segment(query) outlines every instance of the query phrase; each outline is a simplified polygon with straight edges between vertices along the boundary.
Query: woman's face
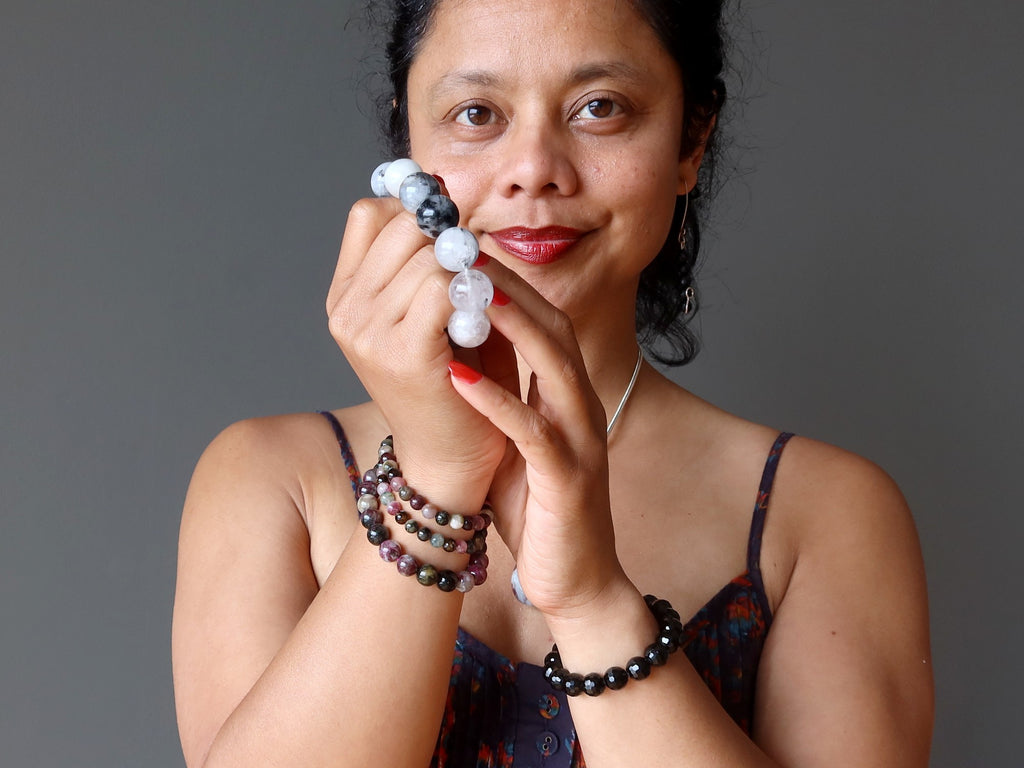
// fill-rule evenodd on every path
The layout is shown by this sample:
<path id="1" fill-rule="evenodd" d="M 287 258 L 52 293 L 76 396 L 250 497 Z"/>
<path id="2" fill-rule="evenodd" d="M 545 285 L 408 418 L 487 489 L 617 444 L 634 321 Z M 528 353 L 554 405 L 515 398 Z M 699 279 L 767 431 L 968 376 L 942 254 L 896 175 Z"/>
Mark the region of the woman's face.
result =
<path id="1" fill-rule="evenodd" d="M 409 73 L 409 121 L 412 156 L 427 171 L 441 175 L 462 216 L 461 224 L 477 234 L 482 249 L 516 271 L 572 316 L 598 305 L 607 311 L 617 303 L 632 310 L 639 271 L 655 256 L 667 237 L 676 197 L 694 185 L 700 155 L 681 159 L 683 91 L 679 69 L 644 19 L 624 0 L 441 0 Z"/>

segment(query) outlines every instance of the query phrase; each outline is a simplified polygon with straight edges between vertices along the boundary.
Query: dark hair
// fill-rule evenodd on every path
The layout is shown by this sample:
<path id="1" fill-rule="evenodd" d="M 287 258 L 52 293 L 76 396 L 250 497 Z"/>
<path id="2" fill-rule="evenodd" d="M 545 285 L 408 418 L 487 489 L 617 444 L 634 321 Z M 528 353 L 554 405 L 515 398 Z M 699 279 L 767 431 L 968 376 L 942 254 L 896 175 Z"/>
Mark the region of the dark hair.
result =
<path id="1" fill-rule="evenodd" d="M 630 0 L 680 67 L 684 89 L 684 119 L 681 157 L 690 155 L 704 142 L 705 152 L 696 187 L 690 192 L 688 208 L 684 197 L 678 198 L 670 232 L 665 244 L 640 276 L 636 308 L 637 334 L 648 355 L 665 365 L 682 365 L 694 359 L 700 346 L 696 335 L 688 326 L 697 312 L 696 295 L 686 313 L 686 288 L 696 289 L 694 275 L 700 244 L 700 220 L 704 217 L 706 199 L 699 191 L 712 189 L 720 141 L 715 121 L 725 101 L 726 89 L 723 79 L 726 45 L 723 17 L 724 0 Z M 380 100 L 388 150 L 395 157 L 409 154 L 409 139 L 407 85 L 409 71 L 418 47 L 427 31 L 438 0 L 388 0 L 388 23 L 390 35 L 386 47 L 390 92 Z M 685 226 L 685 248 L 680 249 L 679 232 Z"/>

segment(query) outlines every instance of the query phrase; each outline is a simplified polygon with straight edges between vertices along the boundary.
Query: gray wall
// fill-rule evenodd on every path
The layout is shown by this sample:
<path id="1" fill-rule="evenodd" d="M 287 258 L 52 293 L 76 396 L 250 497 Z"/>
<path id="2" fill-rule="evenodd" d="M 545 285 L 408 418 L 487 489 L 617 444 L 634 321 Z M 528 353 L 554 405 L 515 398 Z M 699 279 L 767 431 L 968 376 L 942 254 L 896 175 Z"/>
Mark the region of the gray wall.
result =
<path id="1" fill-rule="evenodd" d="M 322 304 L 348 205 L 362 193 L 379 153 L 355 98 L 354 65 L 364 50 L 346 2 L 2 2 L 0 17 L 0 751 L 4 766 L 180 766 L 173 715 L 168 640 L 178 515 L 194 459 L 222 425 L 245 416 L 341 405 L 360 396 L 357 384 L 325 331 Z M 939 702 L 933 766 L 1019 766 L 1016 742 L 1024 667 L 1009 654 L 1023 646 L 1019 505 L 1022 315 L 1016 296 L 1024 282 L 1021 175 L 1024 6 L 1009 2 L 830 3 L 750 2 L 743 42 L 754 58 L 745 78 L 746 109 L 732 124 L 744 152 L 720 208 L 703 275 L 705 352 L 677 378 L 711 400 L 749 417 L 840 444 L 877 460 L 897 478 L 915 509 L 929 570 Z"/>

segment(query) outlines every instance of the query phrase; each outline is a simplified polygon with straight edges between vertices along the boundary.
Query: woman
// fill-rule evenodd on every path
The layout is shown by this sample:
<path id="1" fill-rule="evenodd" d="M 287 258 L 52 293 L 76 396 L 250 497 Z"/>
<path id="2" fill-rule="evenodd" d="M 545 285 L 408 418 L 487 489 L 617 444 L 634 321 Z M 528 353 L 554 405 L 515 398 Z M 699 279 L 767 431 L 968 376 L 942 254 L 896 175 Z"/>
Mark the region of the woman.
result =
<path id="1" fill-rule="evenodd" d="M 350 214 L 328 303 L 331 330 L 373 401 L 340 411 L 243 422 L 226 430 L 205 452 L 190 486 L 182 527 L 174 628 L 175 685 L 183 747 L 188 765 L 445 765 L 732 766 L 924 766 L 928 758 L 932 700 L 923 569 L 913 524 L 899 492 L 879 469 L 835 448 L 752 424 L 720 411 L 638 362 L 637 335 L 675 334 L 694 297 L 684 287 L 697 248 L 692 200 L 723 96 L 719 3 L 594 0 L 441 0 L 399 4 L 392 47 L 393 141 L 441 182 L 487 255 L 475 264 L 494 284 L 490 338 L 476 350 L 453 350 L 446 336 L 448 274 L 435 263 L 431 241 L 396 200 L 361 200 Z M 402 480 L 441 511 L 474 519 L 487 501 L 494 516 L 484 559 L 465 550 L 479 547 L 480 530 L 450 534 L 452 553 L 410 537 L 391 519 L 384 534 L 422 562 L 477 578 L 438 590 L 397 574 L 359 524 L 354 494 L 382 498 L 390 486 L 359 486 L 359 474 L 378 464 L 379 449 L 398 458 Z M 685 645 L 654 671 L 637 661 L 624 688 L 618 672 L 592 675 L 591 696 L 565 696 L 565 674 L 621 669 L 666 633 L 666 650 Z M 680 634 L 663 602 L 649 609 L 645 593 L 667 600 L 688 623 Z M 514 574 L 525 604 L 507 587 Z"/>

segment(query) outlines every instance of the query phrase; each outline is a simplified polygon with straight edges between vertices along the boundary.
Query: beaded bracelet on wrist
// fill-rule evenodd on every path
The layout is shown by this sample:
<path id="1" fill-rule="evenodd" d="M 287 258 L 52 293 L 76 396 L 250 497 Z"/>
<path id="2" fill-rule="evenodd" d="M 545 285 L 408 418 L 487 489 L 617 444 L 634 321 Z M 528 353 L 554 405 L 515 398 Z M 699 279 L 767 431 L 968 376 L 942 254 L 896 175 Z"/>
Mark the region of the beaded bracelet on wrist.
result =
<path id="1" fill-rule="evenodd" d="M 563 667 L 557 646 L 553 646 L 551 651 L 544 659 L 544 675 L 553 689 L 564 691 L 570 698 L 585 693 L 590 696 L 598 696 L 606 690 L 618 690 L 624 687 L 630 679 L 641 680 L 650 676 L 652 667 L 661 666 L 667 662 L 669 655 L 681 647 L 683 625 L 679 615 L 667 600 L 658 599 L 651 595 L 645 595 L 644 600 L 659 625 L 659 633 L 653 642 L 647 647 L 642 655 L 630 659 L 625 668 L 615 666 L 608 669 L 604 674 L 594 673 L 583 675 L 570 672 Z"/>
<path id="2" fill-rule="evenodd" d="M 407 576 L 415 575 L 418 582 L 426 586 L 436 586 L 444 592 L 456 591 L 465 592 L 484 583 L 487 576 L 486 534 L 492 518 L 489 506 L 485 506 L 478 515 L 452 515 L 430 503 L 406 484 L 393 451 L 393 440 L 389 435 L 378 448 L 378 465 L 365 473 L 358 489 L 357 513 L 361 524 L 366 528 L 368 540 L 379 547 L 379 555 L 387 562 L 395 562 L 400 573 Z M 409 532 L 416 534 L 418 539 L 447 552 L 467 553 L 471 556 L 467 567 L 459 573 L 421 563 L 392 539 L 380 509 L 382 502 L 388 513 Z M 449 525 L 454 530 L 474 531 L 472 539 L 449 538 L 418 523 L 402 507 L 401 500 L 408 501 L 410 506 L 441 526 Z"/>

